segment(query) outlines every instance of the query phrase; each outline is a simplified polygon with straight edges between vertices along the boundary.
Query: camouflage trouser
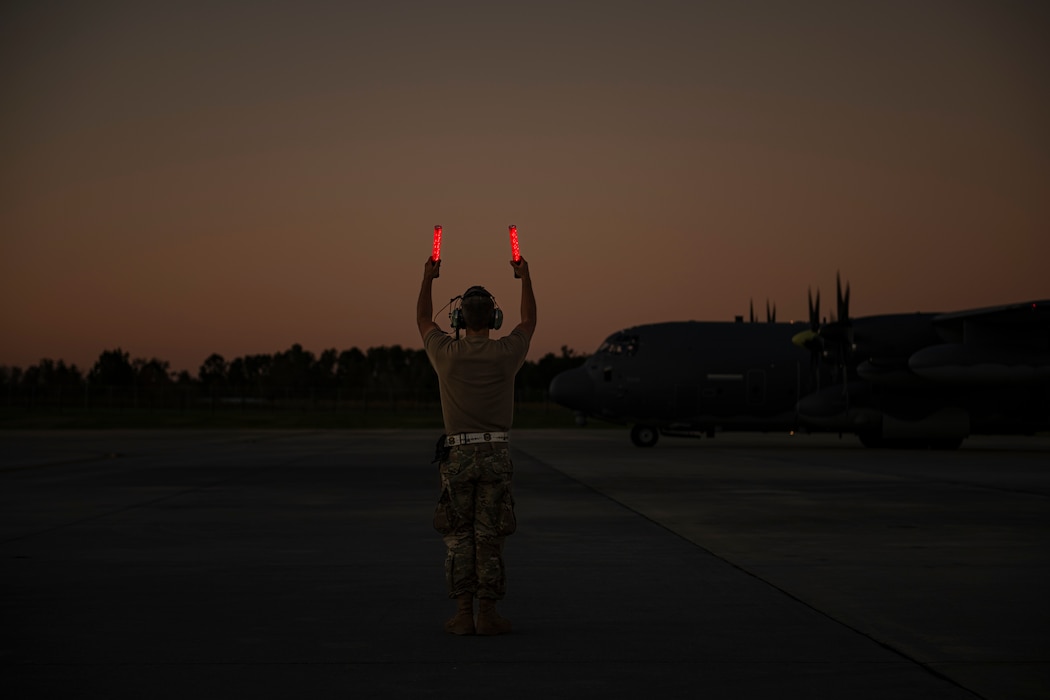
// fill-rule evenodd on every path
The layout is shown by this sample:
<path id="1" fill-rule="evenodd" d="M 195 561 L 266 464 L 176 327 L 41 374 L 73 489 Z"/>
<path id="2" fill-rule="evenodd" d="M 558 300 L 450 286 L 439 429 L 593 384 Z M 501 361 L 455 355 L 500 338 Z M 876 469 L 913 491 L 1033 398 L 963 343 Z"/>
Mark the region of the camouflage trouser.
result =
<path id="1" fill-rule="evenodd" d="M 442 534 L 447 548 L 445 567 L 449 596 L 453 598 L 465 593 L 474 593 L 477 597 L 499 600 L 504 597 L 506 584 L 502 553 L 505 537 L 515 532 L 516 524 L 511 486 L 513 468 L 507 443 L 484 443 L 451 448 L 449 457 L 440 464 L 441 493 L 434 517 L 434 528 Z"/>

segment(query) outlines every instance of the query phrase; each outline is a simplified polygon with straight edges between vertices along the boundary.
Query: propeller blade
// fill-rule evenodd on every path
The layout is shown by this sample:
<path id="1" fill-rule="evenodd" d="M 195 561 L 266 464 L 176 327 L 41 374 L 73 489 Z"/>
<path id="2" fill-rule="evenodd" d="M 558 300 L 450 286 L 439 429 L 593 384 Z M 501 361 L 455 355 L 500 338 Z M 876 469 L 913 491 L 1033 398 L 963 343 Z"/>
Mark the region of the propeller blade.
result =
<path id="1" fill-rule="evenodd" d="M 845 293 L 843 295 L 841 283 L 840 275 L 837 271 L 836 276 L 837 316 L 839 321 L 847 321 L 849 317 L 849 309 L 850 287 L 848 281 L 846 287 Z"/>
<path id="2" fill-rule="evenodd" d="M 808 305 L 810 330 L 814 332 L 818 331 L 820 324 L 819 308 L 820 306 L 820 293 L 818 288 L 815 301 L 812 292 L 811 286 L 808 290 Z"/>

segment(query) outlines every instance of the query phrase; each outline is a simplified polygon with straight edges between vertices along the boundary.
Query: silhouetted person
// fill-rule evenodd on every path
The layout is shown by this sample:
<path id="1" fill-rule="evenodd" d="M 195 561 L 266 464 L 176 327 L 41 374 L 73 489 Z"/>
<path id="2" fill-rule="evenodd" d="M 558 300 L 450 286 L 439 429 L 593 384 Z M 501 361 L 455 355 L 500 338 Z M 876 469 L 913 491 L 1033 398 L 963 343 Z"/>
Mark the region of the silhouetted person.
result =
<path id="1" fill-rule="evenodd" d="M 434 518 L 434 527 L 442 534 L 448 550 L 445 565 L 449 597 L 457 601 L 457 613 L 445 623 L 445 630 L 454 634 L 503 634 L 511 631 L 511 623 L 498 615 L 495 604 L 505 596 L 506 582 L 502 554 L 505 537 L 513 533 L 516 527 L 511 486 L 513 470 L 508 443 L 513 414 L 514 377 L 524 362 L 536 323 L 536 306 L 528 265 L 524 259 L 510 264 L 521 279 L 521 320 L 511 333 L 497 340 L 490 338 L 490 332 L 501 327 L 502 313 L 492 296 L 482 287 L 471 287 L 462 295 L 460 304 L 451 314 L 453 328 L 465 330 L 465 338 L 455 340 L 433 323 L 432 284 L 441 266 L 428 257 L 417 307 L 417 324 L 429 359 L 438 375 L 445 434 L 443 444 L 446 449 L 440 460 L 441 494 Z M 476 623 L 473 606 L 474 596 L 480 601 Z"/>

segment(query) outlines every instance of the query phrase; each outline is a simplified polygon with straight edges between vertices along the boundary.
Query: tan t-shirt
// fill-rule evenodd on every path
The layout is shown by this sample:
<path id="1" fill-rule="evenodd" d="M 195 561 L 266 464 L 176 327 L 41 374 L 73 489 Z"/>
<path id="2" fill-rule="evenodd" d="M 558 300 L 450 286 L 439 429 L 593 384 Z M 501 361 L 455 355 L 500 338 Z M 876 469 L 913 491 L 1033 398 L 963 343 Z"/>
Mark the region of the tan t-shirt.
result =
<path id="1" fill-rule="evenodd" d="M 497 340 L 483 337 L 465 337 L 457 341 L 438 329 L 432 329 L 425 339 L 424 344 L 428 357 L 438 376 L 443 417 L 446 433 L 510 431 L 513 415 L 514 377 L 524 362 L 529 346 L 530 339 L 523 331 L 516 329 L 506 336 Z"/>

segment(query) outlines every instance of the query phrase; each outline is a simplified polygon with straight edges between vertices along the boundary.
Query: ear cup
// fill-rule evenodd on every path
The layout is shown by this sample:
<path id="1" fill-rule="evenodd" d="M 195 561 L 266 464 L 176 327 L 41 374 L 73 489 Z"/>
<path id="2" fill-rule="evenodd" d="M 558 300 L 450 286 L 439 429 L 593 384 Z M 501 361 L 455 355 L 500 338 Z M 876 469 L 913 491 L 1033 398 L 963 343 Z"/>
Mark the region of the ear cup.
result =
<path id="1" fill-rule="evenodd" d="M 466 299 L 475 296 L 486 296 L 490 298 L 494 307 L 493 313 L 489 322 L 489 328 L 498 330 L 501 326 L 503 321 L 503 313 L 495 299 L 487 290 L 480 286 L 476 286 L 468 289 L 459 299 Z M 451 311 L 449 316 L 452 328 L 457 329 L 467 328 L 461 306 L 455 308 Z"/>

